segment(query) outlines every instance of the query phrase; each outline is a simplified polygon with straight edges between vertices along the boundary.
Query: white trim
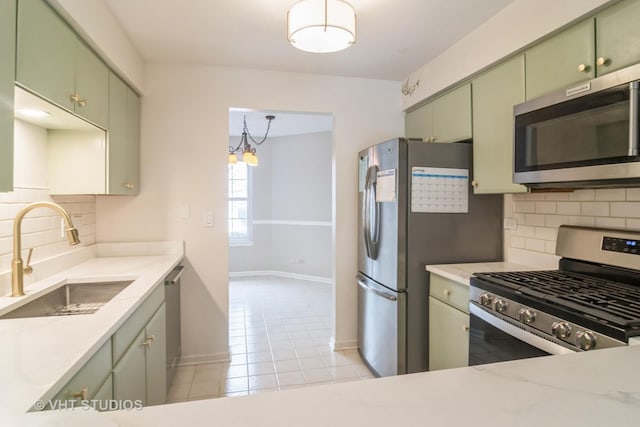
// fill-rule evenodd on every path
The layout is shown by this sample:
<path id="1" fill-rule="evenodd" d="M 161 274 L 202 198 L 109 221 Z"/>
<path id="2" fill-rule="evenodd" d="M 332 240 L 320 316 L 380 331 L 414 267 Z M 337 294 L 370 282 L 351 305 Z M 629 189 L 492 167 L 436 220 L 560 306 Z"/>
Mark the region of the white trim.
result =
<path id="1" fill-rule="evenodd" d="M 217 363 L 228 362 L 231 360 L 230 356 L 230 352 L 225 352 L 210 354 L 201 355 L 185 356 L 181 356 L 176 366 L 185 366 L 201 364 L 212 363 Z"/>
<path id="2" fill-rule="evenodd" d="M 329 284 L 333 284 L 334 282 L 332 278 L 328 278 L 319 276 L 315 276 L 292 273 L 288 272 L 267 270 L 261 271 L 253 271 L 233 272 L 229 272 L 229 278 L 253 277 L 257 277 L 272 276 L 289 278 L 301 280 L 311 281 Z"/>
<path id="3" fill-rule="evenodd" d="M 332 221 L 314 221 L 292 220 L 271 220 L 267 219 L 265 220 L 254 220 L 252 221 L 254 225 L 290 225 L 313 226 L 332 226 Z"/>
<path id="4" fill-rule="evenodd" d="M 337 351 L 357 349 L 358 345 L 357 340 L 350 340 L 336 341 L 334 336 L 333 335 L 330 339 L 330 344 L 329 342 L 330 347 L 333 351 Z"/>

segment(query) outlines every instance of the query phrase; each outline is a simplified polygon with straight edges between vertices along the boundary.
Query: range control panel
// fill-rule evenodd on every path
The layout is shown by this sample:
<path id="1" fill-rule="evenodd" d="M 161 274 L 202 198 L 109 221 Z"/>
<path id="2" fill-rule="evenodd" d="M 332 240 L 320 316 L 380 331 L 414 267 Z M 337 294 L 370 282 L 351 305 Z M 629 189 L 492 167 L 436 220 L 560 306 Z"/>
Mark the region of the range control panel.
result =
<path id="1" fill-rule="evenodd" d="M 640 240 L 620 238 L 608 237 L 604 236 L 602 243 L 602 250 L 632 254 L 636 255 L 640 255 Z"/>

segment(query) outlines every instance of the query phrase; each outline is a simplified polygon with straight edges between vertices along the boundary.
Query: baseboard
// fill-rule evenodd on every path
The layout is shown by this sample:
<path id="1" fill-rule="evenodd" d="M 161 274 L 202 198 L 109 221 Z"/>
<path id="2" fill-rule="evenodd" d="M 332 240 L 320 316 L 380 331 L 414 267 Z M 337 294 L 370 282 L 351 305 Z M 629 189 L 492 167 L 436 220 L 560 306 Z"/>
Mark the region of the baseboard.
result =
<path id="1" fill-rule="evenodd" d="M 202 364 L 211 363 L 218 363 L 227 362 L 231 361 L 229 352 L 222 352 L 213 354 L 201 355 L 181 356 L 176 366 L 185 366 Z"/>
<path id="2" fill-rule="evenodd" d="M 357 340 L 346 340 L 336 341 L 334 336 L 333 338 L 333 335 L 330 339 L 330 347 L 333 351 L 337 351 L 357 349 L 358 345 Z"/>
<path id="3" fill-rule="evenodd" d="M 229 278 L 256 277 L 281 277 L 301 280 L 317 282 L 329 284 L 334 284 L 333 279 L 319 276 L 306 275 L 286 272 L 269 270 L 262 271 L 255 271 L 233 272 L 229 272 Z"/>

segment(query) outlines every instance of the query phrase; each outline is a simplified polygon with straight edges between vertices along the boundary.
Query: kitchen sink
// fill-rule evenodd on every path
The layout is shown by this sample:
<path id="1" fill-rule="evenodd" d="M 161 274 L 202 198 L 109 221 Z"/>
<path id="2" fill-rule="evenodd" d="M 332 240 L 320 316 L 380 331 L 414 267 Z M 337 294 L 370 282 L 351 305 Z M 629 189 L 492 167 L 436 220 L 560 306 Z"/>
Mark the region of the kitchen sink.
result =
<path id="1" fill-rule="evenodd" d="M 123 281 L 95 282 L 83 283 L 68 283 L 45 294 L 28 303 L 0 316 L 0 319 L 9 319 L 35 317 L 75 315 L 95 313 L 99 308 L 114 297 L 134 281 L 133 280 Z"/>

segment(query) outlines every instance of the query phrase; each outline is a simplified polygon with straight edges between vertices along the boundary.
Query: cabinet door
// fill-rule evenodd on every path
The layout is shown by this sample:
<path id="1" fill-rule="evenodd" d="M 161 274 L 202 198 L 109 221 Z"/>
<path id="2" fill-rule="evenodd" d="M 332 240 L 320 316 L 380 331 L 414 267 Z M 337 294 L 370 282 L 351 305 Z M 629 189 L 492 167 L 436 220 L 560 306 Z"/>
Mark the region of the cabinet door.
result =
<path id="1" fill-rule="evenodd" d="M 513 140 L 514 128 L 513 109 L 514 105 L 523 102 L 525 97 L 524 78 L 524 56 L 518 56 L 495 67 L 479 77 L 472 82 L 473 98 L 473 125 L 474 193 L 503 193 L 526 192 L 526 187 L 512 183 L 513 165 Z"/>
<path id="2" fill-rule="evenodd" d="M 430 139 L 433 135 L 433 127 L 432 104 L 428 103 L 423 105 L 417 109 L 409 112 L 406 114 L 405 123 L 405 134 L 407 138 L 420 138 L 424 140 Z"/>
<path id="3" fill-rule="evenodd" d="M 141 113 L 141 104 L 140 99 L 137 94 L 128 87 L 127 108 L 127 147 L 128 151 L 127 158 L 127 187 L 126 185 L 127 194 L 134 195 L 139 193 L 140 189 L 140 135 Z"/>
<path id="4" fill-rule="evenodd" d="M 70 99 L 74 93 L 76 36 L 61 18 L 42 0 L 32 0 L 28 1 L 20 1 L 18 7 L 17 48 L 16 81 L 33 91 L 70 111 L 74 111 L 74 102 Z"/>
<path id="5" fill-rule="evenodd" d="M 166 315 L 165 304 L 162 304 L 146 326 L 146 339 L 153 339 L 146 349 L 146 385 L 147 389 L 146 400 L 146 404 L 150 406 L 153 405 L 165 404 L 167 399 L 166 360 Z"/>
<path id="6" fill-rule="evenodd" d="M 96 403 L 92 407 L 99 411 L 110 410 L 109 404 L 113 399 L 113 386 L 112 377 L 110 374 L 104 384 L 100 387 L 94 396 L 92 400 L 98 401 L 101 403 Z"/>
<path id="7" fill-rule="evenodd" d="M 526 99 L 532 99 L 551 91 L 571 85 L 595 77 L 594 61 L 595 55 L 595 27 L 593 19 L 588 19 L 538 44 L 526 51 Z"/>
<path id="8" fill-rule="evenodd" d="M 454 142 L 472 138 L 471 89 L 471 85 L 467 84 L 449 92 L 433 101 L 433 136 L 435 142 Z"/>
<path id="9" fill-rule="evenodd" d="M 108 163 L 109 173 L 109 194 L 131 195 L 139 193 L 139 156 L 140 102 L 138 96 L 118 77 L 110 72 L 109 79 L 109 159 Z"/>
<path id="10" fill-rule="evenodd" d="M 0 192 L 13 191 L 13 147 L 14 113 L 13 109 L 14 99 L 15 63 L 16 23 L 15 19 L 16 13 L 16 0 L 2 0 L 0 4 Z"/>
<path id="11" fill-rule="evenodd" d="M 80 40 L 76 38 L 76 59 L 75 82 L 75 92 L 80 99 L 75 105 L 75 112 L 89 121 L 101 127 L 106 129 L 108 125 L 109 101 L 109 71 L 105 64 Z"/>
<path id="12" fill-rule="evenodd" d="M 131 345 L 113 369 L 113 390 L 114 400 L 129 400 L 134 401 L 139 400 L 146 406 L 146 382 L 145 343 L 145 331 L 143 330 L 135 339 Z"/>
<path id="13" fill-rule="evenodd" d="M 435 370 L 462 367 L 468 366 L 469 315 L 458 310 L 432 297 L 429 297 L 429 370 Z"/>
<path id="14" fill-rule="evenodd" d="M 640 2 L 636 0 L 625 0 L 605 10 L 596 16 L 596 23 L 597 71 L 599 76 L 625 67 L 640 62 L 640 51 L 638 47 L 640 43 L 640 27 L 638 23 L 640 19 Z"/>

